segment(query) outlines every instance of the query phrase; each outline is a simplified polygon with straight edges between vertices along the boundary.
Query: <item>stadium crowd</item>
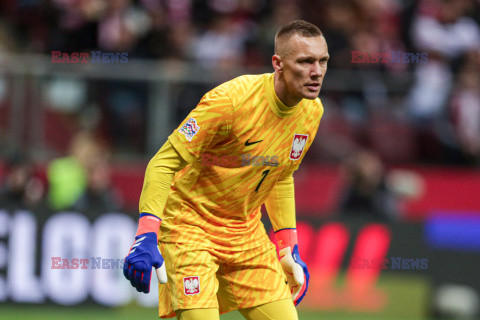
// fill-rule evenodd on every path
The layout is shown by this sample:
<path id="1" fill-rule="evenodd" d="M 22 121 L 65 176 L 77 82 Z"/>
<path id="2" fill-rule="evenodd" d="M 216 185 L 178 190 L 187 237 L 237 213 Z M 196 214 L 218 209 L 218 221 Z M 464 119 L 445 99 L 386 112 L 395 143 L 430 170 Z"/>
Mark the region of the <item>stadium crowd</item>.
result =
<path id="1" fill-rule="evenodd" d="M 269 65 L 273 48 L 272 38 L 279 25 L 300 17 L 318 25 L 324 31 L 332 58 L 329 64 L 330 69 L 359 71 L 358 87 L 350 91 L 329 89 L 327 81 L 322 98 L 328 110 L 322 125 L 325 139 L 318 139 L 322 145 L 314 158 L 342 157 L 357 146 L 375 148 L 385 160 L 398 162 L 422 160 L 463 164 L 478 164 L 480 153 L 480 7 L 479 0 L 432 0 L 410 1 L 384 0 L 324 0 L 310 1 L 260 0 L 186 0 L 182 1 L 164 0 L 39 0 L 23 1 L 5 0 L 0 5 L 0 52 L 28 52 L 49 54 L 56 50 L 64 52 L 86 52 L 96 49 L 106 52 L 128 52 L 128 58 L 162 59 L 188 61 L 210 69 L 224 69 L 240 65 L 250 70 Z M 144 107 L 122 106 L 122 99 L 111 99 L 102 115 L 110 120 L 111 135 L 122 135 L 115 127 L 125 127 L 126 119 L 144 118 Z M 353 52 L 360 52 L 364 55 L 398 52 L 426 54 L 427 59 L 421 63 L 353 63 Z M 185 102 L 197 101 L 204 88 L 179 101 L 179 108 L 186 108 L 179 119 L 195 104 L 184 106 Z M 393 155 L 388 150 L 392 143 L 388 136 L 401 146 Z M 145 98 L 142 90 L 133 90 L 132 95 L 140 101 Z M 399 88 L 406 75 L 411 75 L 403 91 Z M 347 147 L 340 151 L 336 145 L 339 140 Z M 143 126 L 142 120 L 138 120 L 136 126 Z M 130 113 L 118 109 L 131 108 Z"/>
<path id="2" fill-rule="evenodd" d="M 388 0 L 258 0 L 5 0 L 0 3 L 0 61 L 3 54 L 33 53 L 50 55 L 51 51 L 80 52 L 99 50 L 106 52 L 128 52 L 128 58 L 159 59 L 193 63 L 208 70 L 225 70 L 236 66 L 248 70 L 268 70 L 273 52 L 273 36 L 278 27 L 299 17 L 318 25 L 325 35 L 330 51 L 329 73 L 320 97 L 327 110 L 320 126 L 320 131 L 306 161 L 336 161 L 346 159 L 367 149 L 387 163 L 433 163 L 474 166 L 480 165 L 480 0 L 428 0 L 410 1 Z M 90 108 L 74 110 L 74 122 L 81 128 L 87 118 L 96 119 L 86 128 L 113 146 L 114 155 L 117 146 L 131 145 L 126 150 L 144 154 L 145 126 L 147 94 L 142 86 L 115 82 L 104 84 L 96 82 L 105 89 L 104 99 L 93 102 L 95 113 Z M 179 122 L 197 102 L 206 88 L 188 86 L 173 105 Z M 421 61 L 386 61 L 354 63 L 353 52 L 370 57 L 383 53 L 402 53 L 421 54 L 428 59 Z M 344 77 L 345 87 L 330 85 L 330 80 L 336 72 Z M 90 174 L 91 180 L 108 172 L 100 170 Z M 82 92 L 82 84 L 73 82 L 68 84 Z M 6 134 L 0 126 L 0 147 Z M 10 159 L 6 151 L 0 149 L 1 158 Z M 349 88 L 346 84 L 354 80 L 356 86 Z M 24 164 L 18 159 L 9 164 Z M 0 103 L 0 113 L 5 105 Z"/>

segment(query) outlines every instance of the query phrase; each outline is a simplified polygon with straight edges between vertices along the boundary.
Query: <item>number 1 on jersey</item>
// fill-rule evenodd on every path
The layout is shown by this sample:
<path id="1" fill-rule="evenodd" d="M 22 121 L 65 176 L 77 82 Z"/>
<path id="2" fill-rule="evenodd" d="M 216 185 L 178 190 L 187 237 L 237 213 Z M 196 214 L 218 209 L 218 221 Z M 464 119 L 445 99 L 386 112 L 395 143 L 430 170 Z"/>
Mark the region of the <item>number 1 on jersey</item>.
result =
<path id="1" fill-rule="evenodd" d="M 258 184 L 255 190 L 255 192 L 259 192 L 258 191 L 262 183 L 270 171 L 271 170 L 266 170 L 262 172 L 263 177 L 262 178 Z"/>

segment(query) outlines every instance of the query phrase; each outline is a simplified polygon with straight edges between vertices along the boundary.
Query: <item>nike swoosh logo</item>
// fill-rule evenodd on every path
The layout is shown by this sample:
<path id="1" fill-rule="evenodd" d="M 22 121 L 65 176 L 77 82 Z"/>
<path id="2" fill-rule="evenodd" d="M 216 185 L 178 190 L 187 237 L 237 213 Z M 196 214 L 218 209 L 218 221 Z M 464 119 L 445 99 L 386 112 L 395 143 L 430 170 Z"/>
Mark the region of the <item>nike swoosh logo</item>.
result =
<path id="1" fill-rule="evenodd" d="M 245 146 L 248 146 L 256 144 L 262 142 L 263 140 L 256 141 L 252 142 L 249 142 L 249 138 L 245 143 Z"/>

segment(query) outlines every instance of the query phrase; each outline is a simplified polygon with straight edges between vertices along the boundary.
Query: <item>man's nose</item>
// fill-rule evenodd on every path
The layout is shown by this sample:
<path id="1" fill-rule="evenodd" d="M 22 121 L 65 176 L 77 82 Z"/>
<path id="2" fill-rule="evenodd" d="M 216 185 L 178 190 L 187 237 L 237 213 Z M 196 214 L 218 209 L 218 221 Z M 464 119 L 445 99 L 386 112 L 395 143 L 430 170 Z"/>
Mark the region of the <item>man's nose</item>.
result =
<path id="1" fill-rule="evenodd" d="M 310 76 L 313 77 L 317 78 L 322 76 L 322 69 L 319 62 L 316 62 L 312 64 L 311 73 L 310 71 Z"/>

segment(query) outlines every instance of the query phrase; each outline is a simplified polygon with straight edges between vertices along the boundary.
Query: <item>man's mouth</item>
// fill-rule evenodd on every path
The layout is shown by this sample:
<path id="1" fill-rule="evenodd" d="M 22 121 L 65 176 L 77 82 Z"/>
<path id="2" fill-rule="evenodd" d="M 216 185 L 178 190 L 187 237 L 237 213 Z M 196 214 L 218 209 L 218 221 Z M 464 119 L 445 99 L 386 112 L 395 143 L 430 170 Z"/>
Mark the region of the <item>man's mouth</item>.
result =
<path id="1" fill-rule="evenodd" d="M 312 91 L 318 91 L 320 88 L 320 83 L 312 83 L 305 85 Z"/>

